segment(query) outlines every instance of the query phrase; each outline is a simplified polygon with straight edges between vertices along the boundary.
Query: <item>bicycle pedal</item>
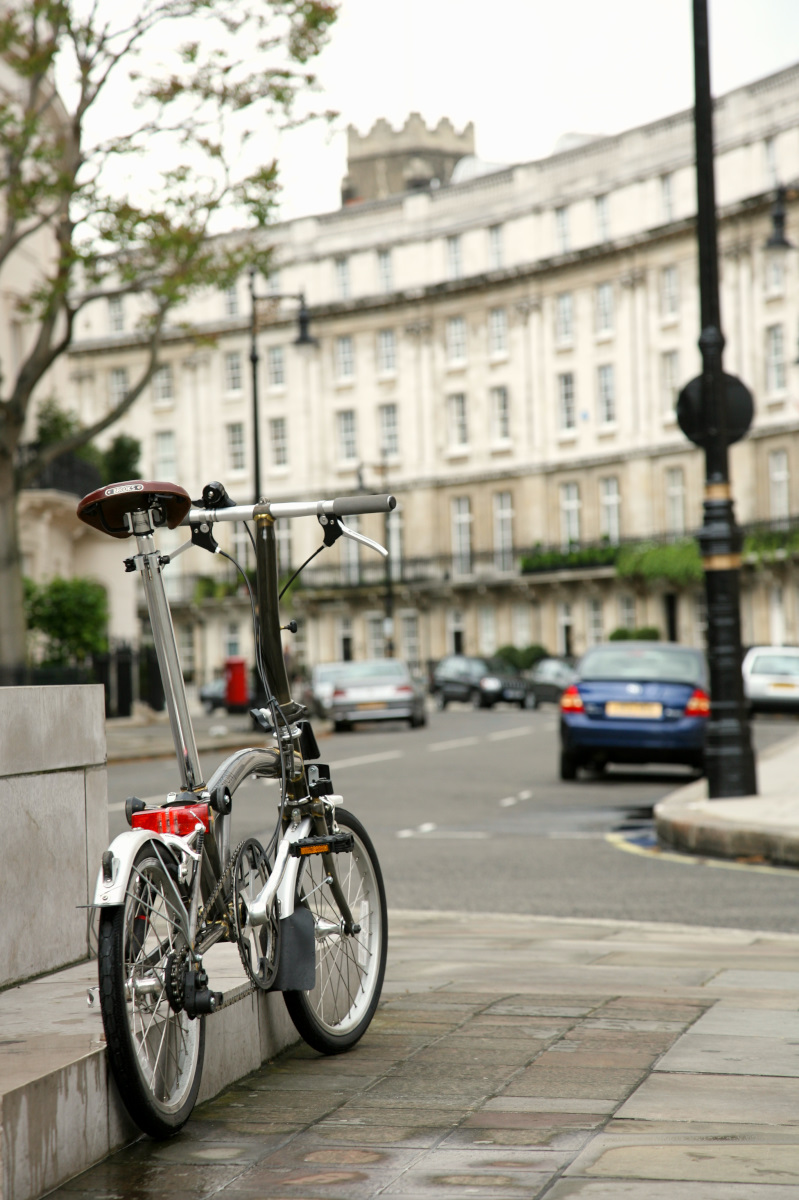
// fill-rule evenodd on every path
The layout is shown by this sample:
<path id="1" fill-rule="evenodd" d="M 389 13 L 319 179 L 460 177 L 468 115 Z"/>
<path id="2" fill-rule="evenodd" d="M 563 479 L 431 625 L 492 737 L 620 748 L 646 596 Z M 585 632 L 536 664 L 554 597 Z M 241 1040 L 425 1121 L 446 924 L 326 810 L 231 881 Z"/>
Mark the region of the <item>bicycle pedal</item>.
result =
<path id="1" fill-rule="evenodd" d="M 313 854 L 350 852 L 354 847 L 354 839 L 352 833 L 338 833 L 323 837 L 317 836 L 304 838 L 291 843 L 289 852 L 292 857 L 300 857 Z"/>

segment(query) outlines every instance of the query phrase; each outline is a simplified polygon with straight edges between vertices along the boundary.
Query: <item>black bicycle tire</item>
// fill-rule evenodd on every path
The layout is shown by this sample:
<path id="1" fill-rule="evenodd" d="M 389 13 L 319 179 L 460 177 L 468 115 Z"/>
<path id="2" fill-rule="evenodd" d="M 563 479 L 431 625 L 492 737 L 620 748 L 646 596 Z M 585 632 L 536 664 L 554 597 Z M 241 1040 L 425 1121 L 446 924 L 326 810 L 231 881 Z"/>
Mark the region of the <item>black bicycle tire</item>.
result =
<path id="1" fill-rule="evenodd" d="M 373 1018 L 379 1002 L 385 974 L 388 944 L 388 926 L 386 897 L 381 868 L 371 839 L 361 822 L 347 810 L 336 808 L 336 821 L 342 831 L 353 833 L 368 856 L 377 888 L 380 923 L 380 956 L 372 993 L 363 1016 L 357 1024 L 345 1034 L 335 1034 L 318 1020 L 308 999 L 309 993 L 301 991 L 287 991 L 283 993 L 285 1004 L 295 1027 L 307 1044 L 321 1053 L 331 1055 L 347 1051 L 363 1037 Z"/>
<path id="2" fill-rule="evenodd" d="M 193 1079 L 184 1103 L 174 1114 L 154 1107 L 143 1081 L 138 1067 L 127 1014 L 124 979 L 124 922 L 125 904 L 101 910 L 98 944 L 98 966 L 100 1006 L 106 1039 L 109 1066 L 121 1099 L 130 1117 L 141 1130 L 155 1139 L 164 1139 L 175 1135 L 187 1121 L 194 1107 L 201 1082 L 205 1045 L 205 1018 L 199 1016 L 199 1044 Z M 146 844 L 133 860 L 136 866 L 147 859 L 145 855 L 158 859 Z"/>

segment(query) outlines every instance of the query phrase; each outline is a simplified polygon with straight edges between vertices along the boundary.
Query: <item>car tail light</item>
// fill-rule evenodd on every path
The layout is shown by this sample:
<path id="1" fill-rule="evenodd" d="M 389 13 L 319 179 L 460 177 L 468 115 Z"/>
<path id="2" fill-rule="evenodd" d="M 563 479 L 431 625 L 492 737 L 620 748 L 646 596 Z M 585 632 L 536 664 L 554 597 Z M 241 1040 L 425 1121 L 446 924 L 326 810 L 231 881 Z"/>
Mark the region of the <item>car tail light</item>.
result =
<path id="1" fill-rule="evenodd" d="M 585 712 L 583 701 L 579 691 L 576 685 L 572 684 L 565 689 L 561 696 L 560 703 L 560 707 L 562 711 L 577 712 Z"/>
<path id="2" fill-rule="evenodd" d="M 396 694 L 413 694 L 413 688 L 408 685 L 398 685 L 395 689 Z"/>
<path id="3" fill-rule="evenodd" d="M 684 711 L 684 715 L 696 717 L 709 717 L 710 713 L 710 697 L 703 689 L 696 688 L 689 699 Z"/>

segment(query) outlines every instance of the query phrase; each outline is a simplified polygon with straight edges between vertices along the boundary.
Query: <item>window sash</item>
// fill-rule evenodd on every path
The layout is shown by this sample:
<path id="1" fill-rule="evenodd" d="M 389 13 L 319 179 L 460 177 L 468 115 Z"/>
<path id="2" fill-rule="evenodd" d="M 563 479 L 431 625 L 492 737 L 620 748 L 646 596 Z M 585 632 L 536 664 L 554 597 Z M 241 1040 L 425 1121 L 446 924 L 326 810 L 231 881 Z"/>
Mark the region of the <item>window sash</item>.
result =
<path id="1" fill-rule="evenodd" d="M 488 247 L 489 269 L 493 270 L 497 270 L 502 268 L 504 264 L 503 241 L 503 229 L 502 225 L 489 226 L 488 233 Z"/>
<path id="2" fill-rule="evenodd" d="M 446 338 L 447 360 L 451 363 L 459 363 L 465 361 L 467 344 L 466 323 L 464 317 L 452 317 L 447 319 L 446 328 Z"/>
<path id="3" fill-rule="evenodd" d="M 453 235 L 446 238 L 447 267 L 448 279 L 453 280 L 462 278 L 462 257 L 461 240 L 460 235 Z"/>
<path id="4" fill-rule="evenodd" d="M 573 336 L 574 318 L 573 297 L 571 292 L 557 294 L 556 301 L 556 338 L 558 342 L 571 341 Z"/>
<path id="5" fill-rule="evenodd" d="M 154 456 L 155 478 L 169 481 L 177 477 L 176 439 L 174 431 L 160 431 L 155 434 L 154 449 Z"/>
<path id="6" fill-rule="evenodd" d="M 453 570 L 459 574 L 468 574 L 471 570 L 471 528 L 472 518 L 470 501 L 468 497 L 457 497 L 451 501 L 451 526 L 453 557 Z"/>
<path id="7" fill-rule="evenodd" d="M 395 403 L 380 406 L 379 414 L 380 422 L 380 434 L 381 438 L 380 449 L 381 455 L 396 456 L 399 452 L 398 409 Z"/>
<path id="8" fill-rule="evenodd" d="M 288 466 L 288 450 L 287 423 L 285 417 L 270 418 L 269 426 L 270 430 L 270 441 L 272 453 L 272 462 L 275 467 Z"/>
<path id="9" fill-rule="evenodd" d="M 237 422 L 226 426 L 229 469 L 233 471 L 240 471 L 245 469 L 246 464 L 244 444 L 244 430 L 243 423 Z"/>
<path id="10" fill-rule="evenodd" d="M 337 292 L 340 299 L 347 299 L 350 297 L 350 279 L 349 260 L 345 257 L 340 257 L 335 260 L 335 271 Z"/>
<path id="11" fill-rule="evenodd" d="M 613 424 L 616 420 L 615 397 L 615 375 L 612 363 L 598 366 L 597 373 L 600 423 L 605 424 Z"/>
<path id="12" fill-rule="evenodd" d="M 777 450 L 769 453 L 768 460 L 770 517 L 775 520 L 788 517 L 790 512 L 789 489 L 789 476 L 787 450 Z"/>
<path id="13" fill-rule="evenodd" d="M 354 353 L 353 340 L 350 334 L 336 338 L 336 377 L 340 380 L 351 379 L 354 375 Z"/>
<path id="14" fill-rule="evenodd" d="M 268 382 L 270 387 L 280 387 L 285 385 L 285 359 L 283 346 L 271 346 L 267 348 L 267 358 Z"/>
<path id="15" fill-rule="evenodd" d="M 497 386 L 490 389 L 491 437 L 495 443 L 510 441 L 510 414 L 508 389 L 504 386 Z"/>
<path id="16" fill-rule="evenodd" d="M 391 250 L 382 250 L 377 253 L 378 278 L 381 290 L 385 291 L 389 291 L 393 290 L 393 268 Z"/>
<path id="17" fill-rule="evenodd" d="M 576 425 L 575 390 L 573 373 L 569 372 L 558 375 L 560 426 L 561 430 L 574 430 Z"/>
<path id="18" fill-rule="evenodd" d="M 512 496 L 510 492 L 495 493 L 493 498 L 494 536 L 494 555 L 495 565 L 498 570 L 511 570 L 513 566 L 513 524 L 514 516 Z"/>
<path id="19" fill-rule="evenodd" d="M 686 528 L 685 509 L 685 480 L 683 468 L 678 467 L 666 469 L 666 519 L 668 531 L 675 534 L 683 534 Z"/>
<path id="20" fill-rule="evenodd" d="M 347 462 L 357 460 L 357 442 L 356 415 L 354 410 L 344 410 L 337 414 L 339 452 L 341 460 Z"/>
<path id="21" fill-rule="evenodd" d="M 468 421 L 466 395 L 462 393 L 457 393 L 449 396 L 450 440 L 450 445 L 454 447 L 461 447 L 469 444 Z"/>
<path id="22" fill-rule="evenodd" d="M 234 392 L 238 392 L 242 390 L 242 377 L 241 356 L 239 351 L 225 353 L 224 361 L 225 381 L 225 390 L 230 393 Z"/>
<path id="23" fill-rule="evenodd" d="M 171 364 L 163 364 L 156 369 L 152 377 L 152 386 L 153 398 L 156 403 L 163 403 L 173 400 L 174 396 L 173 374 Z"/>
<path id="24" fill-rule="evenodd" d="M 575 483 L 560 484 L 561 541 L 565 550 L 569 545 L 580 541 L 580 503 L 579 486 Z"/>
<path id="25" fill-rule="evenodd" d="M 598 334 L 613 332 L 614 324 L 613 288 L 611 283 L 603 283 L 596 286 L 596 330 Z"/>
<path id="26" fill-rule="evenodd" d="M 786 371 L 784 345 L 784 327 L 779 324 L 768 327 L 766 331 L 767 346 L 766 361 L 766 387 L 769 395 L 783 391 L 786 385 Z"/>
<path id="27" fill-rule="evenodd" d="M 382 373 L 392 373 L 396 371 L 396 338 L 394 330 L 389 329 L 378 331 L 378 370 Z"/>
<path id="28" fill-rule="evenodd" d="M 600 480 L 600 529 L 602 536 L 607 537 L 611 543 L 616 544 L 620 541 L 620 511 L 621 499 L 617 477 L 609 477 Z"/>
<path id="29" fill-rule="evenodd" d="M 507 312 L 504 308 L 490 309 L 489 318 L 489 351 L 492 355 L 503 354 L 507 352 L 508 344 L 508 335 Z"/>

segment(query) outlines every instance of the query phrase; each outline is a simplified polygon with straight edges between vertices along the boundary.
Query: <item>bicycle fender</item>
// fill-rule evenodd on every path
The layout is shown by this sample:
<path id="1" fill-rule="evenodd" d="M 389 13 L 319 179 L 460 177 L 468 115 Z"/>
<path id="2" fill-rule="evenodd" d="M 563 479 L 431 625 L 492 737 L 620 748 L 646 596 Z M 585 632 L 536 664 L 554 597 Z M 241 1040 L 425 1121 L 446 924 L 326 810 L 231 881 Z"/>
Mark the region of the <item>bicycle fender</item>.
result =
<path id="1" fill-rule="evenodd" d="M 152 831 L 145 829 L 133 829 L 119 834 L 112 842 L 108 848 L 112 856 L 112 880 L 110 884 L 104 881 L 102 866 L 98 872 L 93 901 L 93 907 L 110 907 L 122 904 L 125 898 L 126 887 L 135 858 L 142 846 L 149 842 L 157 843 L 164 854 L 174 857 L 171 847 Z"/>

